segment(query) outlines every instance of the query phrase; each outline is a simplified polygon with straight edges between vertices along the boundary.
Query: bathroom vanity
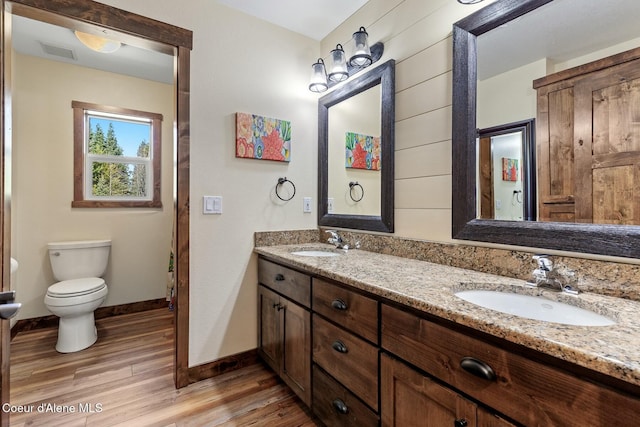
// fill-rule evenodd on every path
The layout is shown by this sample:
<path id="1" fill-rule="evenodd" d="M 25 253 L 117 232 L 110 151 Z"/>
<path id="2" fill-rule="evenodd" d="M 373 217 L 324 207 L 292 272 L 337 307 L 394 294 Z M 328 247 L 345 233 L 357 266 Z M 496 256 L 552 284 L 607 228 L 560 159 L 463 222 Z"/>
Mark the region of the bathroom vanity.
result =
<path id="1" fill-rule="evenodd" d="M 550 290 L 526 290 L 520 280 L 360 250 L 341 251 L 321 244 L 256 247 L 259 256 L 259 354 L 327 426 L 420 426 L 428 415 L 431 425 L 468 426 L 549 425 L 633 426 L 640 411 L 640 326 L 637 322 L 639 302 L 583 293 L 569 303 L 599 311 L 617 322 L 611 326 L 573 326 L 527 319 L 476 306 L 455 296 L 460 289 L 490 289 L 515 292 L 533 292 L 551 300 L 568 298 Z M 314 249 L 313 257 L 303 254 Z"/>

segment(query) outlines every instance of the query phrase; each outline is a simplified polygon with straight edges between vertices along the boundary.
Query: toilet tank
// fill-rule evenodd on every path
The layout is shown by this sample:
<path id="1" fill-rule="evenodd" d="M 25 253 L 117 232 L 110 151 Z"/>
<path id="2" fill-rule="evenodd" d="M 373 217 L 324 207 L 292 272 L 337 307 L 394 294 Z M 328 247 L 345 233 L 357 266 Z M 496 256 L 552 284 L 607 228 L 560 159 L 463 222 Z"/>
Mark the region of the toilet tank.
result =
<path id="1" fill-rule="evenodd" d="M 111 240 L 89 240 L 85 241 L 77 241 L 53 242 L 48 244 L 48 249 L 49 257 L 54 277 L 59 281 L 89 277 L 101 277 L 105 273 L 108 261 L 111 244 Z"/>

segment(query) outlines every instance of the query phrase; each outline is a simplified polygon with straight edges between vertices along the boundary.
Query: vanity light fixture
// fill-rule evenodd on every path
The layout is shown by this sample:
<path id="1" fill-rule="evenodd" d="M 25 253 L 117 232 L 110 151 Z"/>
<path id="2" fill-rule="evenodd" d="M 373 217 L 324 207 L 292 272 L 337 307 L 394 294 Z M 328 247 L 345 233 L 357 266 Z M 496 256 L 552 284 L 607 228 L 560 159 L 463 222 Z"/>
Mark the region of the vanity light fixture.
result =
<path id="1" fill-rule="evenodd" d="M 326 91 L 328 88 L 325 66 L 323 59 L 319 58 L 317 62 L 312 65 L 312 70 L 309 88 L 310 91 L 318 93 Z"/>
<path id="2" fill-rule="evenodd" d="M 331 51 L 331 66 L 330 71 L 327 78 L 333 82 L 339 82 L 345 80 L 349 77 L 346 60 L 346 55 L 344 50 L 341 44 L 337 44 L 335 49 Z"/>
<path id="3" fill-rule="evenodd" d="M 349 64 L 354 67 L 366 67 L 372 64 L 372 58 L 370 49 L 368 43 L 368 34 L 363 26 L 359 30 L 353 34 L 353 39 L 355 43 L 355 49 L 353 54 L 349 60 Z"/>
<path id="4" fill-rule="evenodd" d="M 97 52 L 104 53 L 112 53 L 116 51 L 121 47 L 121 43 L 118 41 L 111 40 L 103 37 L 91 34 L 78 31 L 74 31 L 75 36 L 82 44 L 91 49 Z"/>
<path id="5" fill-rule="evenodd" d="M 456 0 L 460 3 L 466 5 L 477 4 L 484 0 Z"/>
<path id="6" fill-rule="evenodd" d="M 335 49 L 331 51 L 328 73 L 323 59 L 319 58 L 317 62 L 312 65 L 312 70 L 309 90 L 318 93 L 326 91 L 329 87 L 346 80 L 352 75 L 376 62 L 381 58 L 384 51 L 384 46 L 382 42 L 377 42 L 370 48 L 368 42 L 368 35 L 364 27 L 360 27 L 358 31 L 353 34 L 353 39 L 355 46 L 354 51 L 347 62 L 345 51 L 341 44 L 337 44 Z"/>

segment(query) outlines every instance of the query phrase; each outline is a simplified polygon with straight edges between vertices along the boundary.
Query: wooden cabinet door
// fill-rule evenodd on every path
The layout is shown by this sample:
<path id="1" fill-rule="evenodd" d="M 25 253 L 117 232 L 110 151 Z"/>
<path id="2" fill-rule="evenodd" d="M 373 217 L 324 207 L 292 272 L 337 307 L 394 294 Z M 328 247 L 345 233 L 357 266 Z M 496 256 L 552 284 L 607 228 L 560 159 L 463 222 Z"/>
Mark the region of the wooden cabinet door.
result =
<path id="1" fill-rule="evenodd" d="M 282 347 L 282 343 L 280 329 L 280 315 L 277 309 L 280 302 L 280 297 L 270 290 L 262 286 L 259 286 L 258 295 L 259 336 L 258 339 L 258 350 L 260 355 L 267 364 L 275 371 L 279 373 Z"/>
<path id="2" fill-rule="evenodd" d="M 386 355 L 381 356 L 381 418 L 383 427 L 436 427 L 462 425 L 473 427 L 477 426 L 476 419 L 477 406 L 470 401 L 463 398 L 453 391 L 439 384 L 404 364 Z"/>
<path id="3" fill-rule="evenodd" d="M 281 298 L 281 320 L 283 348 L 281 370 L 280 376 L 294 391 L 307 406 L 311 406 L 311 325 L 310 312 L 292 302 Z"/>
<path id="4" fill-rule="evenodd" d="M 538 217 L 540 221 L 573 222 L 575 217 L 574 196 L 575 187 L 574 156 L 574 94 L 571 81 L 538 88 L 536 134 L 538 181 L 538 198 L 539 202 Z"/>
<path id="5" fill-rule="evenodd" d="M 640 60 L 637 60 L 606 69 L 577 81 L 574 88 L 576 108 L 575 119 L 575 145 L 576 189 L 575 193 L 576 215 L 576 222 L 582 222 L 604 224 L 640 224 Z"/>

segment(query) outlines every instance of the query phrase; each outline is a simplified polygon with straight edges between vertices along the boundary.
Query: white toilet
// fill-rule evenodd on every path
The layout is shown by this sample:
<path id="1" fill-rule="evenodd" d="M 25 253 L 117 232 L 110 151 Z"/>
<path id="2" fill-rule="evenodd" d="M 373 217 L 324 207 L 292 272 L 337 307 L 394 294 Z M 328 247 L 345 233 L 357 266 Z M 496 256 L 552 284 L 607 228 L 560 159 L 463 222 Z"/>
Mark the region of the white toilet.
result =
<path id="1" fill-rule="evenodd" d="M 96 342 L 97 338 L 94 316 L 94 310 L 100 306 L 106 298 L 108 291 L 107 285 L 101 277 L 106 271 L 111 245 L 111 240 L 91 240 L 48 243 L 49 257 L 54 277 L 60 281 L 48 287 L 44 302 L 49 311 L 59 317 L 58 338 L 56 348 L 57 352 L 68 353 L 83 350 Z"/>

